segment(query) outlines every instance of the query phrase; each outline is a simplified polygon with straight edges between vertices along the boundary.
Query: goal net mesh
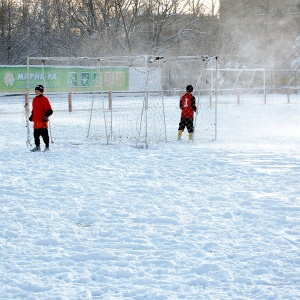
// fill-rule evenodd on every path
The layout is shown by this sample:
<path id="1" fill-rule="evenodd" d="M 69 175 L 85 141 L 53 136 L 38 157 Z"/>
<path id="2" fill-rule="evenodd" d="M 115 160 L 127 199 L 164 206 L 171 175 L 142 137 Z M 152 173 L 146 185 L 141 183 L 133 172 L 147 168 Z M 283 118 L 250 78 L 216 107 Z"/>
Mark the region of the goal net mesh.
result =
<path id="1" fill-rule="evenodd" d="M 195 130 L 194 140 L 201 141 L 214 140 L 216 136 L 216 111 L 217 106 L 216 87 L 216 78 L 207 78 L 207 68 L 216 66 L 216 59 L 205 56 L 195 57 L 173 58 L 165 59 L 161 57 L 147 56 L 140 57 L 84 58 L 54 58 L 49 57 L 39 58 L 32 57 L 27 60 L 28 93 L 30 101 L 34 96 L 34 87 L 38 84 L 43 84 L 45 88 L 45 95 L 49 98 L 54 112 L 50 119 L 49 130 L 51 142 L 58 143 L 68 142 L 73 143 L 96 142 L 106 144 L 121 144 L 147 147 L 149 144 L 175 141 L 177 137 L 177 132 L 180 115 L 179 100 L 187 85 L 192 83 L 199 113 L 194 118 Z"/>

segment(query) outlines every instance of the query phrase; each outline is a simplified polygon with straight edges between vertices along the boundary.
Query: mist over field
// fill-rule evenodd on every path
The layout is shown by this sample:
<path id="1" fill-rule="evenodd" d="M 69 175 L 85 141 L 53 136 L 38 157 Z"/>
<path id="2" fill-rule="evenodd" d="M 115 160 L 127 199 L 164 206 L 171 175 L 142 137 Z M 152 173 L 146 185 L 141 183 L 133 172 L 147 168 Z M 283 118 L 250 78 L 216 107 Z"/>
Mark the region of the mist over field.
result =
<path id="1" fill-rule="evenodd" d="M 178 299 L 221 300 L 271 299 L 300 300 L 300 151 L 300 39 L 299 32 L 300 0 L 267 1 L 205 0 L 122 1 L 116 0 L 9 0 L 0 4 L 0 299 L 65 300 L 108 300 L 174 300 Z M 50 119 L 50 151 L 30 152 L 34 145 L 32 124 L 29 119 L 36 84 L 43 84 L 54 112 Z M 186 129 L 178 141 L 178 126 L 181 115 L 179 101 L 188 84 L 193 84 L 197 107 L 194 119 L 195 128 L 192 141 Z"/>

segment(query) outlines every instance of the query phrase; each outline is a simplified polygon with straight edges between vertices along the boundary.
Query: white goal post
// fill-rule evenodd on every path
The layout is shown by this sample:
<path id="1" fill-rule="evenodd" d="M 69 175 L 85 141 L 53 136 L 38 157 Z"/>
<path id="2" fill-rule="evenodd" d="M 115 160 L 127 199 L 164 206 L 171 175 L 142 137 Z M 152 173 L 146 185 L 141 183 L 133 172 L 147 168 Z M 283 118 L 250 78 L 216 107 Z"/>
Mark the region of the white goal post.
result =
<path id="1" fill-rule="evenodd" d="M 113 144 L 118 143 L 143 147 L 155 143 L 176 141 L 178 125 L 180 119 L 179 98 L 187 84 L 192 84 L 198 107 L 198 113 L 194 119 L 195 129 L 194 140 L 200 141 L 215 140 L 217 136 L 217 104 L 218 100 L 217 85 L 217 76 L 206 78 L 208 68 L 213 68 L 217 74 L 217 56 L 212 57 L 205 55 L 196 56 L 164 57 L 146 55 L 142 56 L 106 57 L 27 57 L 27 97 L 32 98 L 34 94 L 34 87 L 38 84 L 43 84 L 45 88 L 45 95 L 49 98 L 54 112 L 50 119 L 50 133 L 52 142 L 63 142 L 80 143 L 93 141 L 105 144 Z"/>

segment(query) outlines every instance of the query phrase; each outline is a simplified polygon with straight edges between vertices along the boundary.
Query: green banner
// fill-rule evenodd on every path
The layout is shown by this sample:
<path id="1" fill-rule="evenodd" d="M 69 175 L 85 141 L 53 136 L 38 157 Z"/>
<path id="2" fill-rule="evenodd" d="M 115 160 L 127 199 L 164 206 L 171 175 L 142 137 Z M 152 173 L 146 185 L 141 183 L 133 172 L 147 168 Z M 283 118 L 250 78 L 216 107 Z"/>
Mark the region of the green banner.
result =
<path id="1" fill-rule="evenodd" d="M 27 66 L 0 66 L 0 93 L 11 93 L 15 92 L 20 93 L 30 92 L 34 91 L 34 87 L 39 84 L 45 85 L 45 92 L 77 92 L 112 91 L 127 91 L 129 88 L 129 67 L 103 67 L 99 68 L 87 67 L 73 67 L 47 66 L 43 67 L 35 66 L 30 66 L 28 69 Z"/>

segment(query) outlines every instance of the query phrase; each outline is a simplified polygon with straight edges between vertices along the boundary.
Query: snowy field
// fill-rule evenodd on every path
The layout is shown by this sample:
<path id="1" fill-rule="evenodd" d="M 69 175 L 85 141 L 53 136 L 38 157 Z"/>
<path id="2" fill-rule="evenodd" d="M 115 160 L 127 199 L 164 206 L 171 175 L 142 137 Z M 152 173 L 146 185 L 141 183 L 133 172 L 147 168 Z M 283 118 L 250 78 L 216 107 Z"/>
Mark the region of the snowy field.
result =
<path id="1" fill-rule="evenodd" d="M 213 299 L 241 299 L 300 299 L 300 96 L 294 96 L 289 104 L 279 95 L 278 100 L 267 104 L 220 105 L 218 109 L 218 137 L 216 142 L 176 142 L 150 146 L 147 150 L 121 145 L 82 144 L 78 146 L 63 142 L 50 145 L 51 152 L 31 153 L 26 146 L 27 135 L 22 107 L 23 103 L 10 103 L 11 97 L 0 97 L 0 191 L 1 195 L 0 244 L 0 299 L 137 299 Z"/>

